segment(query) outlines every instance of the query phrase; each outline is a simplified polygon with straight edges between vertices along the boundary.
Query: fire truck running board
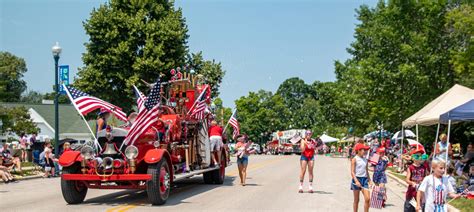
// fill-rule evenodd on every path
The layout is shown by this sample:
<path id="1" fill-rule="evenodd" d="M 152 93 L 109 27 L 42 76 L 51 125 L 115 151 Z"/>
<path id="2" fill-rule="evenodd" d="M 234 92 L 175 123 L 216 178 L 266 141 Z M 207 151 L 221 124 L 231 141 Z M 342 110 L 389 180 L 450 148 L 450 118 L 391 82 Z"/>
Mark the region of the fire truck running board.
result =
<path id="1" fill-rule="evenodd" d="M 200 170 L 193 171 L 185 173 L 177 174 L 174 175 L 174 181 L 177 181 L 185 179 L 191 177 L 195 175 L 203 174 L 203 173 L 219 169 L 219 167 L 215 167 L 211 168 L 208 168 Z"/>

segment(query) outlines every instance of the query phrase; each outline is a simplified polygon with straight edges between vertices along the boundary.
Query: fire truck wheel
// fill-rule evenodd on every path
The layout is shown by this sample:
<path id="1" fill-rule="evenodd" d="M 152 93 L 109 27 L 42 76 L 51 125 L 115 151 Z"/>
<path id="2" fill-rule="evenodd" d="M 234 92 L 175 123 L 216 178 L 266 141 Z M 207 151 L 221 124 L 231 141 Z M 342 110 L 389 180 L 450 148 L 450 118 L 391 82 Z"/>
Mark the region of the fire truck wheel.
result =
<path id="1" fill-rule="evenodd" d="M 154 205 L 163 205 L 169 197 L 170 189 L 170 184 L 171 180 L 170 179 L 170 171 L 166 159 L 162 158 L 159 162 L 148 167 L 147 173 L 152 175 L 152 179 L 146 182 L 146 188 L 149 201 Z"/>
<path id="2" fill-rule="evenodd" d="M 203 179 L 205 184 L 212 184 L 214 183 L 213 178 L 213 172 L 211 171 L 212 172 L 207 172 L 203 173 Z"/>
<path id="3" fill-rule="evenodd" d="M 222 154 L 221 161 L 221 163 L 219 169 L 215 170 L 210 173 L 212 173 L 212 177 L 215 184 L 223 184 L 224 182 L 225 177 L 226 159 L 225 154 Z"/>
<path id="4" fill-rule="evenodd" d="M 84 184 L 79 181 L 61 179 L 61 188 L 63 197 L 67 203 L 72 204 L 78 204 L 83 202 L 87 193 L 88 189 Z M 78 173 L 80 167 L 72 165 L 74 166 L 68 167 L 64 167 L 62 171 L 64 175 L 65 174 L 69 174 Z"/>

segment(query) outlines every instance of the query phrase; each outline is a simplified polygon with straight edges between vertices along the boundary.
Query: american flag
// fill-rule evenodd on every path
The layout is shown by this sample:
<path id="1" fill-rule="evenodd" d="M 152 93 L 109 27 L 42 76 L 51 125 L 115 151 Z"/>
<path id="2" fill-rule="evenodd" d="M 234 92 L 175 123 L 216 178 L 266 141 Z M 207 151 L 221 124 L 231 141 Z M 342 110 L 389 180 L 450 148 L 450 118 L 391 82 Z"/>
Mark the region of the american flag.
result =
<path id="1" fill-rule="evenodd" d="M 204 119 L 207 108 L 208 107 L 206 102 L 207 98 L 206 91 L 207 93 L 207 89 L 203 89 L 203 91 L 199 96 L 194 105 L 195 106 L 191 108 L 190 112 L 192 117 L 196 119 L 200 120 Z"/>
<path id="2" fill-rule="evenodd" d="M 381 209 L 383 207 L 385 192 L 385 188 L 384 188 L 380 186 L 374 186 L 373 190 L 372 191 L 370 202 L 370 207 L 373 208 Z"/>
<path id="3" fill-rule="evenodd" d="M 73 104 L 80 114 L 85 115 L 91 112 L 98 109 L 103 108 L 112 113 L 121 120 L 126 121 L 128 116 L 122 111 L 122 109 L 112 104 L 100 99 L 96 97 L 90 96 L 90 95 L 75 88 L 69 85 L 63 85 L 64 89 Z"/>
<path id="4" fill-rule="evenodd" d="M 237 111 L 234 111 L 233 115 L 230 118 L 228 122 L 233 128 L 233 138 L 235 139 L 240 133 L 240 126 L 236 116 L 237 116 Z"/>
<path id="5" fill-rule="evenodd" d="M 138 110 L 139 112 L 145 108 L 144 105 L 144 101 L 145 103 L 146 98 L 138 89 L 136 86 L 133 86 L 135 95 L 136 95 L 137 100 L 137 104 Z"/>
<path id="6" fill-rule="evenodd" d="M 149 96 L 144 98 L 143 109 L 140 110 L 135 121 L 128 132 L 124 143 L 133 145 L 133 144 L 139 137 L 141 135 L 147 131 L 150 127 L 157 123 L 159 117 L 160 111 L 159 109 L 160 105 L 160 95 L 161 83 L 159 77 L 156 83 L 151 90 Z"/>

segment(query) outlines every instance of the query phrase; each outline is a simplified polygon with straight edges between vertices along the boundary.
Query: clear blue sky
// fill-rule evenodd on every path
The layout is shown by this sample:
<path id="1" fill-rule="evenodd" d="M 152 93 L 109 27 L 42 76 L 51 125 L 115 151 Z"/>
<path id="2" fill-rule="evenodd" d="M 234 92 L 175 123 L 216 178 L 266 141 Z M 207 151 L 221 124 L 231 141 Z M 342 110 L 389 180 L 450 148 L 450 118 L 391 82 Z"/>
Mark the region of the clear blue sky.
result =
<path id="1" fill-rule="evenodd" d="M 348 56 L 346 49 L 353 40 L 354 27 L 356 23 L 355 10 L 362 4 L 375 5 L 377 1 L 331 0 L 309 1 L 285 0 L 247 0 L 243 1 L 219 0 L 184 1 L 178 0 L 175 5 L 182 8 L 188 27 L 190 37 L 188 43 L 191 52 L 203 51 L 205 59 L 215 59 L 221 62 L 226 72 L 221 88 L 221 96 L 226 106 L 234 106 L 234 100 L 253 91 L 261 89 L 275 91 L 280 83 L 291 77 L 299 77 L 310 83 L 316 80 L 323 81 L 334 81 L 334 60 L 345 60 Z M 77 68 L 83 66 L 81 57 L 85 49 L 83 44 L 88 40 L 81 23 L 87 19 L 92 9 L 105 1 L 79 0 L 0 0 L 0 50 L 10 52 L 26 60 L 28 71 L 25 76 L 29 89 L 44 92 L 51 92 L 54 78 L 54 64 L 50 49 L 57 40 L 63 48 L 60 63 L 70 65 L 72 74 L 77 73 Z"/>

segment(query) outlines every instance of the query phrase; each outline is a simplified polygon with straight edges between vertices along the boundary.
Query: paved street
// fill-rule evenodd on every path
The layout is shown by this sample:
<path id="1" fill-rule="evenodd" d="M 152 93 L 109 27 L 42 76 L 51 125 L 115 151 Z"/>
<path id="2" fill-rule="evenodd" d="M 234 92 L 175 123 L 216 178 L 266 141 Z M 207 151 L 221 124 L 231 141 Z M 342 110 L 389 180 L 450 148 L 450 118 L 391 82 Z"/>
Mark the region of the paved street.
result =
<path id="1" fill-rule="evenodd" d="M 333 158 L 319 155 L 316 160 L 315 173 L 315 194 L 306 193 L 302 194 L 297 193 L 298 181 L 298 156 L 251 156 L 248 171 L 248 185 L 244 187 L 238 185 L 238 175 L 235 164 L 226 169 L 227 177 L 224 185 L 207 185 L 203 184 L 201 175 L 177 184 L 173 190 L 166 205 L 153 207 L 147 203 L 146 193 L 142 191 L 118 190 L 89 190 L 85 202 L 80 205 L 67 205 L 62 198 L 59 178 L 49 179 L 38 179 L 20 182 L 16 184 L 0 185 L 0 207 L 2 211 L 52 211 L 56 212 L 65 211 L 150 211 L 158 209 L 162 211 L 297 211 L 352 211 L 352 193 L 349 189 L 350 176 L 349 171 L 349 160 L 342 158 Z M 387 208 L 382 211 L 403 211 L 403 196 L 404 188 L 389 178 L 389 187 Z M 364 207 L 361 202 L 360 208 Z"/>

